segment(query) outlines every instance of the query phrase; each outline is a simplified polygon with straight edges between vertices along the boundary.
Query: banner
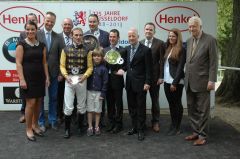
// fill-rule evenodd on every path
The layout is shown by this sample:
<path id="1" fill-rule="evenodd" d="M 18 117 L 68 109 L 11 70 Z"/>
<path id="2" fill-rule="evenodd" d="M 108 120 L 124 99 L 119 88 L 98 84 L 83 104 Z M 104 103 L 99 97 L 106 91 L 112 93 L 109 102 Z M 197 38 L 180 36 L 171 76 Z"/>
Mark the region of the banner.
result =
<path id="1" fill-rule="evenodd" d="M 74 27 L 81 27 L 85 33 L 88 29 L 88 16 L 93 13 L 98 15 L 100 20 L 100 28 L 106 31 L 110 31 L 112 29 L 118 29 L 120 32 L 120 39 L 119 44 L 123 46 L 128 45 L 127 33 L 130 27 L 134 27 L 138 29 L 140 37 L 139 41 L 144 38 L 144 25 L 148 22 L 153 22 L 156 26 L 156 32 L 155 36 L 161 40 L 166 41 L 169 29 L 174 28 L 179 28 L 182 32 L 184 42 L 190 35 L 188 31 L 187 21 L 192 15 L 200 16 L 203 22 L 203 30 L 211 35 L 216 36 L 216 22 L 217 18 L 216 13 L 216 2 L 134 2 L 65 2 L 38 2 L 34 1 L 28 2 L 23 2 L 15 1 L 13 2 L 0 2 L 0 30 L 1 34 L 0 39 L 0 45 L 1 49 L 0 58 L 0 110 L 19 110 L 20 107 L 19 102 L 15 103 L 12 101 L 18 101 L 15 98 L 7 101 L 11 101 L 13 102 L 6 102 L 4 94 L 8 87 L 17 87 L 18 85 L 15 60 L 15 54 L 16 44 L 18 40 L 19 33 L 24 30 L 24 24 L 26 23 L 28 14 L 33 13 L 37 15 L 39 27 L 43 27 L 44 18 L 46 11 L 53 11 L 57 16 L 56 23 L 53 30 L 59 33 L 62 32 L 61 24 L 64 18 L 71 18 L 74 23 Z M 160 98 L 160 104 L 161 108 L 168 105 L 162 88 L 161 87 Z M 124 106 L 127 107 L 125 95 L 124 93 Z M 148 98 L 147 107 L 151 106 L 151 103 Z M 14 96 L 14 91 L 9 91 Z M 184 104 L 185 105 L 185 100 L 183 100 Z"/>

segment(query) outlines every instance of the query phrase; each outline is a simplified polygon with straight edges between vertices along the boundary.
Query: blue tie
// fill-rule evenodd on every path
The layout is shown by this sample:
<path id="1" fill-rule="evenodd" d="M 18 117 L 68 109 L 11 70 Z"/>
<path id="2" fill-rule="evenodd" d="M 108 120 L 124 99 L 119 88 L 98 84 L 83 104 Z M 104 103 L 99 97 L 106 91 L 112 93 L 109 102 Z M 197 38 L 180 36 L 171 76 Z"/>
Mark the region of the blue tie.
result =
<path id="1" fill-rule="evenodd" d="M 132 45 L 130 55 L 130 62 L 131 62 L 136 52 L 135 53 L 135 49 Z"/>
<path id="2" fill-rule="evenodd" d="M 49 52 L 50 49 L 51 40 L 50 37 L 51 36 L 50 32 L 45 33 L 47 34 L 46 40 L 47 42 L 47 48 Z"/>

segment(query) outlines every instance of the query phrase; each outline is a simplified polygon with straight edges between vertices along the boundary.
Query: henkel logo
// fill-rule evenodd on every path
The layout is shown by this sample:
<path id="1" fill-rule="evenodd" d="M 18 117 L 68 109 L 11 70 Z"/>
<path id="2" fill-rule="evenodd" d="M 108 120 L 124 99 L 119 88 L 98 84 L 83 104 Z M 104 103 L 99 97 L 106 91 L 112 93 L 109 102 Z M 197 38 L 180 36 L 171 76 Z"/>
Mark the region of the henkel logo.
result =
<path id="1" fill-rule="evenodd" d="M 155 19 L 157 26 L 167 31 L 168 31 L 173 28 L 177 28 L 181 31 L 187 31 L 188 29 L 187 23 L 188 23 L 189 18 L 193 17 L 191 16 L 196 16 L 200 17 L 200 15 L 196 11 L 191 8 L 183 6 L 171 6 L 161 10 L 156 14 Z"/>
<path id="2" fill-rule="evenodd" d="M 25 6 L 14 6 L 16 7 L 11 7 L 4 10 L 0 13 L 0 25 L 4 28 L 10 31 L 16 32 L 20 32 L 24 30 L 24 26 L 25 24 L 28 20 L 28 16 L 26 16 L 30 13 L 35 13 L 38 19 L 38 26 L 39 28 L 43 26 L 44 18 L 44 14 L 40 11 L 34 8 Z"/>

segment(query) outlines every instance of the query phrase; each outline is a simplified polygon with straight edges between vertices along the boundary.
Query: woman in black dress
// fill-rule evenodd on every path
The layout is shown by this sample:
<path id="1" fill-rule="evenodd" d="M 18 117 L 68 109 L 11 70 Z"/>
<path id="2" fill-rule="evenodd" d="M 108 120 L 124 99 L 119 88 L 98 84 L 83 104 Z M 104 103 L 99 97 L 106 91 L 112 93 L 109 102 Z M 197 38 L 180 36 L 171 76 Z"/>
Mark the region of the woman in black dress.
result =
<path id="1" fill-rule="evenodd" d="M 49 81 L 48 68 L 46 58 L 46 48 L 44 44 L 38 41 L 36 37 L 37 33 L 37 26 L 33 21 L 28 21 L 25 25 L 25 29 L 27 38 L 17 44 L 16 53 L 16 63 L 17 71 L 19 76 L 20 84 L 20 90 L 22 98 L 26 100 L 26 108 L 25 112 L 26 124 L 26 133 L 27 137 L 31 142 L 36 140 L 34 133 L 39 136 L 43 136 L 43 134 L 39 128 L 38 121 L 39 114 L 40 110 L 40 106 L 45 95 L 45 87 L 49 86 Z"/>

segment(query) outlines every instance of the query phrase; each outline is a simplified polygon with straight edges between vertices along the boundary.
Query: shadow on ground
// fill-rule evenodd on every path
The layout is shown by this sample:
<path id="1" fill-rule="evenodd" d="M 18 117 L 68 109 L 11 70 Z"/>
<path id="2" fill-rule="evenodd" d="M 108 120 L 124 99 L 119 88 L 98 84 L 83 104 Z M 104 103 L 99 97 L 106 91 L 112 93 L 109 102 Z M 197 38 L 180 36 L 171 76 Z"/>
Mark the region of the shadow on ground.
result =
<path id="1" fill-rule="evenodd" d="M 36 142 L 30 142 L 26 139 L 25 132 L 25 125 L 18 123 L 19 112 L 0 112 L 0 146 L 0 159 L 86 159 L 158 159 L 156 158 L 165 159 L 239 159 L 240 153 L 240 133 L 231 126 L 218 118 L 215 118 L 211 120 L 209 128 L 210 132 L 209 142 L 206 146 L 196 147 L 192 146 L 192 143 L 184 141 L 184 137 L 190 133 L 191 133 L 188 121 L 185 115 L 183 119 L 182 126 L 183 133 L 181 135 L 170 137 L 165 135 L 170 123 L 170 115 L 161 115 L 161 129 L 160 133 L 153 133 L 149 127 L 146 131 L 146 138 L 143 142 L 139 142 L 136 136 L 127 136 L 125 134 L 130 127 L 130 120 L 127 113 L 124 117 L 124 130 L 116 135 L 103 132 L 101 136 L 97 137 L 96 136 L 88 137 L 86 134 L 79 138 L 76 134 L 76 131 L 73 127 L 73 136 L 68 140 L 63 138 L 64 129 L 63 124 L 57 132 L 53 130 L 49 129 L 43 138 L 38 137 Z M 150 126 L 150 116 L 147 116 L 147 125 Z"/>

